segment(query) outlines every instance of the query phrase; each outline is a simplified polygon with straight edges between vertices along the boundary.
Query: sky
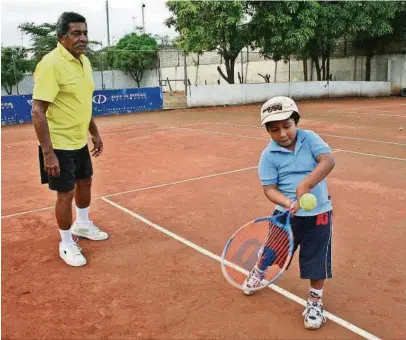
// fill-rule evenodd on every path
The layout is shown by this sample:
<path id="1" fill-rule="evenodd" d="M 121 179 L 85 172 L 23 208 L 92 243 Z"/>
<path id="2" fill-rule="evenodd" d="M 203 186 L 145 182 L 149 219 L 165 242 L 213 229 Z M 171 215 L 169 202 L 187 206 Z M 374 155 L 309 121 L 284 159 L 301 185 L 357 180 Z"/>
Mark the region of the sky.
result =
<path id="1" fill-rule="evenodd" d="M 21 46 L 22 44 L 27 47 L 30 45 L 29 36 L 23 36 L 17 26 L 24 22 L 33 22 L 36 24 L 56 22 L 61 13 L 65 11 L 74 11 L 86 17 L 88 23 L 89 39 L 102 42 L 103 46 L 107 46 L 106 0 L 43 0 L 39 1 L 33 0 L 1 0 L 1 44 L 4 46 L 16 45 Z M 169 29 L 164 25 L 164 21 L 171 15 L 165 4 L 165 0 L 108 0 L 109 8 L 110 36 L 110 44 L 116 42 L 124 35 L 133 31 L 135 26 L 142 26 L 142 15 L 141 4 L 145 3 L 144 13 L 145 27 L 146 33 L 163 35 L 167 35 L 171 38 L 176 36 L 174 29 Z"/>

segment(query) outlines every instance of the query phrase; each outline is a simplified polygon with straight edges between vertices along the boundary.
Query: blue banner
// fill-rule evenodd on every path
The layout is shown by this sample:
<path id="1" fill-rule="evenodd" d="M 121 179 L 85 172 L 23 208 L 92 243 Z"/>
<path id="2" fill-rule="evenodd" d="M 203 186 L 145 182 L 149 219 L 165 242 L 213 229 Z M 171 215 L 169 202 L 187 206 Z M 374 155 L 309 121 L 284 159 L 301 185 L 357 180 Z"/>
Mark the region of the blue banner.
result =
<path id="1" fill-rule="evenodd" d="M 163 102 L 162 91 L 160 87 L 154 88 L 127 89 L 111 90 L 99 90 L 94 92 L 93 97 L 93 116 L 103 116 L 115 114 L 136 113 L 134 112 L 161 110 L 163 109 Z M 23 123 L 32 121 L 31 113 L 32 95 L 26 95 L 14 96 L 1 96 L 1 124 L 5 125 Z"/>
<path id="2" fill-rule="evenodd" d="M 32 95 L 20 95 L 22 96 L 14 95 L 9 96 L 1 96 L 1 124 L 15 124 L 27 122 L 31 122 L 31 115 Z"/>
<path id="3" fill-rule="evenodd" d="M 162 91 L 160 87 L 155 88 L 125 89 L 115 90 L 95 91 L 93 97 L 93 116 L 103 116 L 113 114 L 131 113 L 136 112 L 144 111 L 163 110 L 163 104 Z"/>

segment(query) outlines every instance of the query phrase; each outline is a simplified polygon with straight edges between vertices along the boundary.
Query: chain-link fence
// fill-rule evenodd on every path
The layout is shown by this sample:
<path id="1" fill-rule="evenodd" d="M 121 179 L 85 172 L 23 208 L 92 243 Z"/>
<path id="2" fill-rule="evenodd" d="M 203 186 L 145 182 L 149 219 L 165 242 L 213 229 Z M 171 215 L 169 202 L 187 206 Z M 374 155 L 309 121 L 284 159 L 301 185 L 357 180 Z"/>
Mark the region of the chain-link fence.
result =
<path id="1" fill-rule="evenodd" d="M 365 56 L 333 57 L 324 62 L 320 59 L 316 62 L 309 60 L 300 60 L 293 58 L 276 62 L 265 58 L 259 52 L 243 49 L 233 63 L 214 51 L 199 54 L 193 53 L 186 55 L 181 51 L 175 50 L 143 51 L 121 51 L 113 49 L 108 50 L 90 51 L 87 55 L 92 63 L 96 90 L 100 90 L 145 87 L 161 87 L 164 94 L 164 108 L 185 107 L 188 86 L 196 86 L 228 84 L 248 84 L 326 80 L 338 81 L 342 80 L 349 81 L 367 80 L 387 81 L 389 77 L 389 58 L 382 56 L 374 56 L 369 60 Z M 33 78 L 32 73 L 36 63 L 45 53 L 37 56 L 33 54 L 24 56 L 20 51 L 2 49 L 2 95 L 17 94 L 31 94 L 33 87 Z M 8 79 L 8 83 L 3 83 L 4 79 Z"/>

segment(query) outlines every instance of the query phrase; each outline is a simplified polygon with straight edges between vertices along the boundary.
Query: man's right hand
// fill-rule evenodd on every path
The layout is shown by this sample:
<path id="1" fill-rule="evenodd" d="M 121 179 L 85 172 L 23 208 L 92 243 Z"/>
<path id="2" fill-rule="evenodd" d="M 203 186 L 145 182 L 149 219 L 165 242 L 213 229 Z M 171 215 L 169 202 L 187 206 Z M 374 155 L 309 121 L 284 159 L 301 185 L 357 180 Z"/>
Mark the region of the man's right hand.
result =
<path id="1" fill-rule="evenodd" d="M 44 169 L 50 177 L 59 177 L 60 175 L 60 170 L 58 158 L 56 157 L 55 153 L 52 149 L 51 151 L 45 152 L 44 153 Z"/>

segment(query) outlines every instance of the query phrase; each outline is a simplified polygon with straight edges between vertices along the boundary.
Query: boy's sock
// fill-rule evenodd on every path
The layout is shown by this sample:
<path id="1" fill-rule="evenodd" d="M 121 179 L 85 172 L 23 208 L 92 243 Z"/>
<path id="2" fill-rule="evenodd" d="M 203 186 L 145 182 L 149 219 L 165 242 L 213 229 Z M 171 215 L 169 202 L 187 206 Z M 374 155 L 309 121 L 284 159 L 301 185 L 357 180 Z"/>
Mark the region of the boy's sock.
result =
<path id="1" fill-rule="evenodd" d="M 312 303 L 315 302 L 321 303 L 323 293 L 323 289 L 319 289 L 311 288 L 309 290 L 309 294 L 308 301 Z"/>

